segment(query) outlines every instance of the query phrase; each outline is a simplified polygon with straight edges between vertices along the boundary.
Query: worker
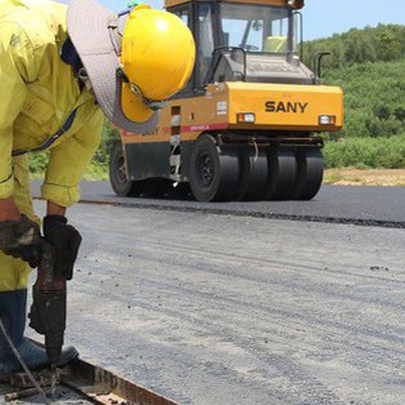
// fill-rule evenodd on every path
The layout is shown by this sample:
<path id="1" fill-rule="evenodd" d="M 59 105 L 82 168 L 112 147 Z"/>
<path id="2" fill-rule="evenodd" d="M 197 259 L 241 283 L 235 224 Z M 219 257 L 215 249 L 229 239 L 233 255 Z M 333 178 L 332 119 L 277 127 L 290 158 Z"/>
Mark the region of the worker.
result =
<path id="1" fill-rule="evenodd" d="M 26 319 L 27 279 L 29 271 L 37 267 L 41 253 L 41 237 L 52 244 L 56 253 L 55 271 L 69 279 L 77 256 L 81 238 L 79 233 L 68 221 L 65 210 L 79 199 L 78 183 L 98 144 L 104 115 L 120 128 L 133 133 L 145 133 L 155 128 L 159 117 L 158 111 L 166 100 L 186 85 L 194 65 L 195 47 L 192 34 L 183 22 L 173 14 L 141 4 L 116 15 L 94 0 L 72 0 L 69 6 L 50 0 L 0 0 L 0 260 L 0 319 L 5 331 L 0 330 L 0 374 L 17 372 L 20 367 L 8 344 L 10 339 L 31 370 L 47 367 L 48 361 L 45 351 L 24 337 Z M 43 185 L 41 190 L 43 199 L 47 201 L 47 210 L 41 230 L 40 219 L 35 216 L 30 191 L 28 160 L 27 153 L 49 150 L 49 160 Z M 61 365 L 78 356 L 75 349 L 69 348 L 62 352 Z"/>

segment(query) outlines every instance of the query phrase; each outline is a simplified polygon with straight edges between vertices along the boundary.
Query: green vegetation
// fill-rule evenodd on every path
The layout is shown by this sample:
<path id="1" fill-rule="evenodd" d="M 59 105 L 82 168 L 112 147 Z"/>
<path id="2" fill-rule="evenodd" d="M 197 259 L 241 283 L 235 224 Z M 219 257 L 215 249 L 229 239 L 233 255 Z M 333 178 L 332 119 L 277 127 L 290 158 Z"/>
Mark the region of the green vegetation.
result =
<path id="1" fill-rule="evenodd" d="M 375 28 L 369 27 L 362 30 L 353 29 L 346 33 L 323 39 L 308 42 L 304 44 L 305 63 L 311 67 L 314 55 L 321 51 L 328 51 L 333 54 L 323 60 L 324 84 L 341 86 L 345 94 L 345 129 L 336 134 L 323 134 L 326 142 L 324 153 L 326 167 L 387 168 L 405 168 L 405 26 L 397 25 L 381 25 Z M 108 171 L 108 152 L 112 142 L 118 138 L 117 130 L 112 130 L 107 122 L 103 129 L 101 144 L 85 174 L 85 178 L 106 178 Z M 31 170 L 34 176 L 42 175 L 46 166 L 47 154 L 38 154 L 31 157 Z"/>
<path id="2" fill-rule="evenodd" d="M 353 29 L 344 34 L 334 36 L 330 38 L 317 40 L 306 43 L 304 48 L 305 62 L 310 66 L 314 56 L 318 52 L 330 51 L 332 55 L 325 58 L 323 65 L 324 78 L 323 82 L 327 84 L 341 86 L 345 94 L 345 129 L 351 137 L 388 137 L 405 132 L 405 26 L 393 25 L 381 25 L 376 28 L 366 28 L 362 30 Z"/>
<path id="3" fill-rule="evenodd" d="M 325 59 L 324 64 L 326 68 L 340 69 L 357 64 L 361 64 L 369 62 L 385 61 L 386 62 L 398 60 L 404 58 L 405 54 L 405 26 L 401 25 L 380 25 L 376 28 L 368 27 L 361 30 L 357 29 L 353 29 L 343 34 L 336 34 L 329 38 L 309 41 L 304 44 L 304 61 L 310 67 L 314 56 L 318 52 L 332 52 L 331 56 Z"/>
<path id="4" fill-rule="evenodd" d="M 405 132 L 405 59 L 392 62 L 369 62 L 340 69 L 325 69 L 325 76 L 324 80 L 325 84 L 337 85 L 343 88 L 345 95 L 345 130 L 351 137 L 390 137 Z"/>
<path id="5" fill-rule="evenodd" d="M 400 135 L 389 138 L 355 138 L 345 139 L 338 141 L 327 142 L 324 149 L 325 167 L 332 168 L 352 167 L 360 169 L 373 168 L 385 168 L 390 169 L 405 168 L 405 135 Z"/>
<path id="6" fill-rule="evenodd" d="M 324 84 L 338 85 L 343 88 L 345 95 L 345 107 L 344 130 L 334 134 L 325 134 L 326 144 L 324 151 L 326 167 L 387 168 L 405 168 L 405 59 L 389 62 L 368 62 L 361 64 L 356 64 L 340 69 L 325 69 Z M 342 139 L 346 142 L 333 142 Z"/>
<path id="7" fill-rule="evenodd" d="M 405 26 L 395 25 L 380 25 L 375 28 L 368 27 L 363 30 L 353 29 L 346 33 L 329 38 L 312 41 L 305 44 L 305 61 L 310 66 L 314 56 L 318 52 L 330 51 L 332 55 L 325 58 L 323 64 L 324 84 L 341 86 L 345 94 L 345 107 L 344 130 L 336 134 L 324 134 L 327 141 L 324 152 L 326 167 L 387 168 L 405 168 Z"/>

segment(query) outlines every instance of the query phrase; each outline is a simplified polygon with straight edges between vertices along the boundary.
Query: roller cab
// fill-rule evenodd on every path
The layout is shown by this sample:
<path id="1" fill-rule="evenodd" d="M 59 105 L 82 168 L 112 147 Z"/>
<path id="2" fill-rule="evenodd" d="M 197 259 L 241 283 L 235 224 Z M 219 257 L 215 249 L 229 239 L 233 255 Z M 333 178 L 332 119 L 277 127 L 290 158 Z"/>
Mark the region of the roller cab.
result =
<path id="1" fill-rule="evenodd" d="M 183 196 L 189 192 L 199 201 L 230 200 L 271 200 L 312 199 L 320 188 L 323 176 L 322 139 L 316 134 L 323 131 L 338 131 L 343 125 L 343 94 L 340 88 L 320 85 L 320 63 L 322 54 L 315 60 L 313 71 L 303 64 L 300 57 L 299 44 L 302 40 L 301 31 L 302 17 L 299 11 L 303 6 L 303 1 L 282 0 L 262 1 L 184 2 L 177 0 L 166 0 L 167 10 L 179 16 L 193 31 L 197 46 L 197 60 L 193 75 L 185 88 L 169 101 L 161 113 L 159 125 L 153 133 L 143 134 L 121 133 L 121 143 L 116 145 L 111 156 L 110 175 L 112 186 L 118 195 L 157 197 L 163 195 Z"/>

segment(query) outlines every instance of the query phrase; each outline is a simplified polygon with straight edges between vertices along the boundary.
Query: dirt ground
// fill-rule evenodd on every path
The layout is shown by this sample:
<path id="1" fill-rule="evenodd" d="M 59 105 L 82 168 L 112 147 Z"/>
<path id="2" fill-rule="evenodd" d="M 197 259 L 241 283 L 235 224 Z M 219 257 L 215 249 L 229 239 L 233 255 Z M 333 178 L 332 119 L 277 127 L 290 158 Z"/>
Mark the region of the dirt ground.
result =
<path id="1" fill-rule="evenodd" d="M 343 169 L 329 169 L 325 171 L 324 184 L 347 185 L 367 185 L 390 186 L 405 186 L 405 169 L 376 169 L 364 170 L 349 168 Z"/>

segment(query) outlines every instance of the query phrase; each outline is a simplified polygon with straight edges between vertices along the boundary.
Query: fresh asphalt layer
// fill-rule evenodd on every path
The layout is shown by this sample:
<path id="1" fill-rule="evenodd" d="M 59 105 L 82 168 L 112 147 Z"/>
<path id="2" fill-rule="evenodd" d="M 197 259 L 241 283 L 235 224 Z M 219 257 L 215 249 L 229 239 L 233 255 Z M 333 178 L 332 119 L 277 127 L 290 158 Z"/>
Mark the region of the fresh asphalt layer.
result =
<path id="1" fill-rule="evenodd" d="M 279 219 L 300 220 L 315 222 L 346 223 L 361 225 L 405 228 L 405 187 L 357 186 L 323 186 L 314 200 L 310 201 L 276 201 L 211 203 L 203 203 L 191 200 L 186 201 L 169 199 L 118 198 L 114 194 L 108 181 L 82 182 L 82 200 L 89 202 L 103 202 L 115 205 L 142 208 L 151 208 L 164 210 L 197 212 L 201 211 L 209 213 Z M 39 196 L 39 184 L 38 180 L 34 184 L 34 195 Z"/>
<path id="2" fill-rule="evenodd" d="M 83 244 L 73 280 L 69 284 L 67 344 L 75 344 L 83 358 L 184 404 L 209 405 L 253 405 L 374 404 L 401 405 L 405 403 L 405 280 L 404 257 L 405 230 L 345 224 L 316 223 L 225 215 L 213 215 L 208 212 L 187 212 L 89 204 L 78 204 L 69 210 L 69 219 L 83 234 Z M 323 198 L 336 189 L 325 188 L 316 204 L 321 205 Z M 43 213 L 44 203 L 36 202 L 37 209 Z"/>

